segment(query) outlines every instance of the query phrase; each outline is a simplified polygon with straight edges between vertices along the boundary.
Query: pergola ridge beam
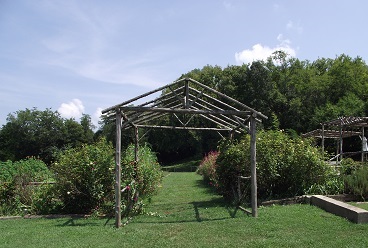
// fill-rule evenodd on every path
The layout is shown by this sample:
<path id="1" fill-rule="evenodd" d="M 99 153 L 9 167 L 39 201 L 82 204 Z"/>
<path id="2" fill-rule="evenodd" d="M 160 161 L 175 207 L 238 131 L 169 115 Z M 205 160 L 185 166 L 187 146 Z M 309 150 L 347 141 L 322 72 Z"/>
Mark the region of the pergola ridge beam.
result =
<path id="1" fill-rule="evenodd" d="M 209 128 L 195 127 L 186 127 L 170 126 L 152 125 L 136 125 L 137 127 L 142 128 L 152 128 L 163 129 L 180 130 L 194 130 L 201 131 L 199 130 L 206 131 L 231 131 L 231 129 L 216 128 L 212 128 L 208 127 Z"/>

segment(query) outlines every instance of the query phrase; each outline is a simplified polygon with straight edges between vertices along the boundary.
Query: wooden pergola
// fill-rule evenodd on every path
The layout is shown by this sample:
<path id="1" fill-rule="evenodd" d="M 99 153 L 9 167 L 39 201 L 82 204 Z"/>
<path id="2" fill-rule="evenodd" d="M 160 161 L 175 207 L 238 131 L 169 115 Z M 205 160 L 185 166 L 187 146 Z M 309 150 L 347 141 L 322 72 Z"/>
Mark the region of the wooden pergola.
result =
<path id="1" fill-rule="evenodd" d="M 251 136 L 251 186 L 252 216 L 257 218 L 257 191 L 256 168 L 256 123 L 268 118 L 261 113 L 234 99 L 197 81 L 190 78 L 184 78 L 164 86 L 103 110 L 102 114 L 116 122 L 116 146 L 115 191 L 115 224 L 117 228 L 121 226 L 121 139 L 122 131 L 132 128 L 135 130 L 135 158 L 138 162 L 138 154 L 137 156 L 139 138 L 138 131 L 139 128 L 155 128 L 177 130 L 209 130 L 218 132 L 220 134 L 226 132 L 230 135 L 244 131 L 248 132 Z M 157 125 L 157 121 L 162 119 L 168 115 L 176 120 L 176 124 L 168 123 L 164 125 Z M 212 125 L 204 126 L 198 126 L 194 120 L 195 116 L 204 120 Z M 152 99 L 158 92 L 162 92 L 160 96 Z"/>
<path id="2" fill-rule="evenodd" d="M 364 162 L 364 156 L 367 152 L 365 132 L 365 128 L 368 127 L 368 117 L 339 117 L 337 119 L 321 123 L 322 128 L 306 133 L 301 136 L 306 137 L 313 137 L 320 138 L 322 141 L 321 147 L 324 154 L 324 147 L 325 139 L 333 139 L 338 140 L 337 150 L 336 155 L 334 158 L 338 161 L 342 159 L 344 155 L 350 154 L 343 151 L 343 139 L 354 136 L 360 136 L 362 141 L 361 151 L 355 152 L 349 152 L 352 153 L 361 153 L 361 161 Z"/>

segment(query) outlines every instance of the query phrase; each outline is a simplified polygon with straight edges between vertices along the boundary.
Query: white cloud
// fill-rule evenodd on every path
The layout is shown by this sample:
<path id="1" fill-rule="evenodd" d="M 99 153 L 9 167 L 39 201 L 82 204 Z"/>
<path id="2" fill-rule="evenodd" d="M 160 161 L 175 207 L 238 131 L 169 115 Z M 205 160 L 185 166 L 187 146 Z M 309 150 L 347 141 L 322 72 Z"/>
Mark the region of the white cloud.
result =
<path id="1" fill-rule="evenodd" d="M 99 122 L 101 116 L 101 112 L 103 109 L 99 107 L 100 108 L 97 108 L 93 115 L 92 114 L 91 120 L 93 124 L 97 129 L 99 126 L 98 122 Z"/>
<path id="2" fill-rule="evenodd" d="M 286 26 L 286 29 L 289 30 L 293 30 L 297 32 L 298 34 L 302 34 L 303 32 L 303 27 L 299 24 L 301 23 L 294 23 L 293 21 L 289 21 Z"/>
<path id="3" fill-rule="evenodd" d="M 62 117 L 67 118 L 73 118 L 77 119 L 81 117 L 84 111 L 84 107 L 82 101 L 78 99 L 73 99 L 71 102 L 67 103 L 62 103 L 60 107 L 59 106 L 58 111 Z"/>
<path id="4" fill-rule="evenodd" d="M 265 46 L 259 43 L 254 45 L 253 45 L 251 49 L 246 49 L 240 52 L 235 53 L 235 59 L 237 64 L 250 63 L 254 61 L 261 60 L 265 60 L 270 56 L 271 56 L 273 52 L 281 50 L 290 55 L 288 56 L 295 57 L 296 55 L 296 50 L 290 46 L 291 42 L 287 39 L 284 39 L 282 34 L 279 34 L 277 38 L 278 42 L 280 43 L 276 46 L 272 48 L 268 46 Z"/>

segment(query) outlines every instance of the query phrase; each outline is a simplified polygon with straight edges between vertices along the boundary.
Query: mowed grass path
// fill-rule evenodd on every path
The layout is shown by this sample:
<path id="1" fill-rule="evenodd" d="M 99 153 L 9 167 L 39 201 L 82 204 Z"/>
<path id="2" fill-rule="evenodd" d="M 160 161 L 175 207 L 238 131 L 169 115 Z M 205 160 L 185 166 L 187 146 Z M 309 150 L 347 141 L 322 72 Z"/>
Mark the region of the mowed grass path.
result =
<path id="1" fill-rule="evenodd" d="M 215 194 L 202 183 L 201 177 L 192 172 L 173 172 L 167 173 L 159 194 L 152 198 L 151 204 L 146 207 L 147 214 L 136 217 L 126 226 L 119 229 L 114 229 L 114 219 L 73 219 L 69 218 L 55 219 L 26 219 L 0 220 L 0 247 L 350 247 L 368 247 L 368 224 L 354 224 L 344 219 L 330 214 L 310 205 L 298 205 L 263 207 L 259 208 L 259 218 L 253 218 L 238 211 L 235 218 L 231 217 L 233 209 L 227 208 L 221 197 Z"/>

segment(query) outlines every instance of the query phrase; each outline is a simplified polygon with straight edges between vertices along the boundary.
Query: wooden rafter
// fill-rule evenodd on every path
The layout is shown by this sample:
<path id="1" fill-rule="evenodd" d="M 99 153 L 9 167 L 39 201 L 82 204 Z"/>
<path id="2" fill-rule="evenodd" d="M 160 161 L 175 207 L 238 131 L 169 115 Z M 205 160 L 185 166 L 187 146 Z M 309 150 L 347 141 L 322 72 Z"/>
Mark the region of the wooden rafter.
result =
<path id="1" fill-rule="evenodd" d="M 115 119 L 115 112 L 118 108 L 123 114 L 123 122 L 122 126 L 124 129 L 132 127 L 137 124 L 151 125 L 154 126 L 154 121 L 163 117 L 170 113 L 175 114 L 178 121 L 182 126 L 188 128 L 193 117 L 195 115 L 208 121 L 222 130 L 237 130 L 247 127 L 246 121 L 251 114 L 255 114 L 258 118 L 266 118 L 263 114 L 243 104 L 232 98 L 190 78 L 184 78 L 170 84 L 151 91 L 109 108 L 102 111 L 103 114 L 111 119 Z M 144 103 L 134 104 L 136 102 L 145 99 L 160 91 L 164 92 L 160 96 L 154 99 L 150 99 Z M 189 120 L 183 120 L 176 115 L 190 115 Z"/>
<path id="2" fill-rule="evenodd" d="M 337 119 L 321 123 L 322 129 L 319 129 L 311 131 L 302 135 L 302 137 L 313 137 L 322 139 L 321 146 L 323 155 L 324 153 L 325 139 L 331 138 L 332 139 L 338 140 L 336 156 L 334 158 L 337 162 L 341 161 L 345 154 L 357 154 L 361 153 L 361 161 L 364 162 L 364 154 L 367 153 L 366 148 L 366 143 L 365 130 L 368 126 L 368 117 L 339 117 Z M 359 136 L 362 141 L 361 151 L 353 152 L 343 152 L 343 139 L 351 136 Z"/>
<path id="3" fill-rule="evenodd" d="M 222 137 L 221 131 L 225 131 L 231 134 L 245 130 L 251 134 L 251 186 L 252 216 L 257 218 L 257 193 L 256 170 L 256 123 L 263 119 L 268 119 L 265 115 L 230 97 L 190 78 L 184 78 L 121 103 L 113 106 L 102 111 L 102 114 L 108 119 L 116 121 L 116 144 L 115 193 L 115 224 L 118 229 L 121 225 L 121 131 L 133 127 L 135 132 L 135 159 L 138 161 L 137 155 L 139 138 L 138 132 L 138 128 L 156 128 L 176 130 L 204 130 L 215 131 Z M 167 124 L 160 124 L 159 119 L 171 115 L 176 118 L 178 124 L 174 125 Z M 209 126 L 195 126 L 194 117 L 198 117 L 203 119 L 210 123 Z M 161 96 L 151 99 L 145 99 L 160 91 L 162 92 Z M 142 104 L 137 102 L 145 100 Z"/>

